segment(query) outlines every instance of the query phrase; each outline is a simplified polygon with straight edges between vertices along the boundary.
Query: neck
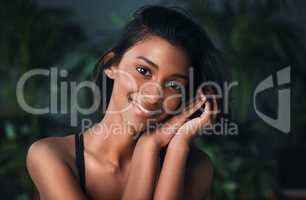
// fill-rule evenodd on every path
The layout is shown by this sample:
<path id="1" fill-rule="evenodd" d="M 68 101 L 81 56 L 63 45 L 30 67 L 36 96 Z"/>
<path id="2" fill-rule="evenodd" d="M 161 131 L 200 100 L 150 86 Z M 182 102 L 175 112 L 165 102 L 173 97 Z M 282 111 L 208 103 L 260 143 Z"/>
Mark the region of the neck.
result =
<path id="1" fill-rule="evenodd" d="M 90 134 L 84 134 L 88 136 L 86 136 L 88 151 L 92 154 L 99 160 L 103 161 L 107 161 L 111 163 L 115 166 L 121 168 L 122 164 L 127 161 L 131 160 L 134 149 L 137 139 L 137 132 L 123 120 L 120 114 L 108 112 L 109 110 L 113 110 L 111 104 L 107 110 L 105 115 L 102 120 L 87 131 Z"/>

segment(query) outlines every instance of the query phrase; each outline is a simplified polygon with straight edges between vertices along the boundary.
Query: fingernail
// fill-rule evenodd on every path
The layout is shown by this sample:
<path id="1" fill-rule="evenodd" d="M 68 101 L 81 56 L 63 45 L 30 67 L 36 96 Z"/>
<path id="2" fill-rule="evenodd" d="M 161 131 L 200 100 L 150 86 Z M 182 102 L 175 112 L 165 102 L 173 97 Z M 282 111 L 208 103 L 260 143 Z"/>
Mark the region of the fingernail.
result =
<path id="1" fill-rule="evenodd" d="M 200 94 L 201 101 L 202 100 L 206 100 L 206 96 L 204 94 Z"/>

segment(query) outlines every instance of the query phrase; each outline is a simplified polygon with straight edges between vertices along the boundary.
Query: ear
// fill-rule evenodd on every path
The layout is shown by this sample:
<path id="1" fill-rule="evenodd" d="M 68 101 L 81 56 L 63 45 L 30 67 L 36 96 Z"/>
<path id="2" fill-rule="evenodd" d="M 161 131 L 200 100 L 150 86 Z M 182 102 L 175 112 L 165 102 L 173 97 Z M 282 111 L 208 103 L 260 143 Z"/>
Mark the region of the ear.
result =
<path id="1" fill-rule="evenodd" d="M 108 67 L 109 68 L 104 69 L 104 72 L 107 76 L 108 77 L 111 79 L 114 79 L 116 75 L 116 71 L 117 65 L 114 65 L 114 64 Z M 101 62 L 105 63 L 109 62 L 113 57 L 114 55 L 113 51 L 108 52 L 106 55 L 105 54 L 103 61 Z"/>
<path id="2" fill-rule="evenodd" d="M 113 65 L 104 70 L 104 72 L 108 78 L 113 79 L 115 79 L 116 74 L 116 70 L 114 66 Z"/>

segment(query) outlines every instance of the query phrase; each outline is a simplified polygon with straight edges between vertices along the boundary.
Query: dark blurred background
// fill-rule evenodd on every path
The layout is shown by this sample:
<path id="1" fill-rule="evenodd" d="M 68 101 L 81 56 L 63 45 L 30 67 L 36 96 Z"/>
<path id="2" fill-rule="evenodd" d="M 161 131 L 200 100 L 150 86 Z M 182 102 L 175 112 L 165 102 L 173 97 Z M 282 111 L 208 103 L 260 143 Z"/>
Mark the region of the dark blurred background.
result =
<path id="1" fill-rule="evenodd" d="M 16 85 L 22 75 L 32 69 L 50 69 L 54 67 L 67 70 L 69 76 L 60 78 L 56 85 L 50 85 L 50 81 L 45 77 L 36 77 L 28 81 L 24 89 L 26 101 L 33 106 L 42 108 L 49 105 L 51 96 L 55 93 L 54 87 L 60 87 L 61 82 L 90 80 L 94 66 L 103 52 L 117 40 L 123 26 L 134 10 L 142 5 L 151 4 L 179 6 L 187 10 L 205 29 L 223 53 L 233 80 L 240 83 L 233 90 L 231 105 L 232 111 L 232 120 L 239 125 L 239 134 L 234 136 L 216 135 L 206 136 L 196 144 L 209 154 L 214 162 L 215 174 L 211 199 L 226 199 L 230 200 L 241 199 L 306 199 L 306 137 L 305 130 L 306 108 L 305 99 L 302 95 L 306 85 L 306 48 L 306 1 L 290 0 L 193 0 L 189 1 L 135 0 L 126 1 L 112 0 L 71 1 L 55 0 L 0 0 L 0 7 L 0 161 L 0 198 L 22 200 L 32 199 L 35 188 L 25 168 L 25 158 L 27 150 L 32 142 L 44 137 L 73 134 L 81 127 L 72 127 L 70 113 L 36 115 L 25 112 L 20 106 L 16 97 Z M 290 65 L 291 67 L 291 132 L 286 134 L 268 125 L 257 116 L 253 107 L 253 93 L 258 83 L 263 79 Z M 277 116 L 277 88 L 266 91 L 260 98 L 258 102 L 261 111 L 270 116 Z M 78 102 L 84 107 L 90 105 L 92 96 L 85 88 L 78 95 Z M 87 118 L 96 119 L 94 115 L 79 115 L 78 119 Z M 68 103 L 67 108 L 75 106 Z"/>

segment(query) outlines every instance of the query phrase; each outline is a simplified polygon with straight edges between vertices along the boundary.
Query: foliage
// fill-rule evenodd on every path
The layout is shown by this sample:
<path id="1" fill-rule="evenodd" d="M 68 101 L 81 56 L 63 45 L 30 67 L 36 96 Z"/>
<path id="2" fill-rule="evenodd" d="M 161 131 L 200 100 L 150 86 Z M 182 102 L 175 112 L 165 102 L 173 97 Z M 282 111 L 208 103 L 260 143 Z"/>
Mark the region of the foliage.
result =
<path id="1" fill-rule="evenodd" d="M 305 49 L 304 33 L 299 26 L 282 15 L 288 8 L 288 2 L 275 0 L 267 1 L 236 0 L 228 1 L 224 0 L 218 1 L 199 1 L 195 0 L 187 2 L 178 1 L 202 24 L 218 46 L 223 52 L 231 72 L 232 79 L 240 84 L 232 90 L 232 113 L 233 121 L 239 125 L 239 135 L 229 138 L 231 136 L 213 136 L 205 137 L 204 142 L 197 144 L 200 148 L 209 153 L 214 161 L 216 173 L 213 188 L 213 199 L 267 199 L 271 191 L 277 190 L 281 187 L 278 183 L 279 167 L 277 161 L 280 151 L 290 147 L 288 145 L 302 145 L 297 138 L 301 138 L 304 127 L 301 122 L 295 123 L 291 130 L 291 135 L 285 135 L 267 126 L 255 115 L 252 107 L 253 97 L 252 93 L 258 83 L 266 77 L 289 65 L 296 76 L 292 84 L 298 88 L 292 95 L 294 119 L 305 119 L 303 114 L 298 110 L 305 110 L 305 104 L 299 102 L 298 94 L 302 94 L 305 72 L 305 57 L 303 53 Z M 278 93 L 269 90 L 268 94 L 258 102 L 270 116 L 276 113 L 270 112 L 276 109 L 277 100 L 270 97 Z"/>
<path id="2" fill-rule="evenodd" d="M 302 132 L 305 128 L 302 124 L 305 118 L 304 114 L 297 114 L 292 128 L 291 135 L 282 135 L 277 131 L 267 126 L 257 118 L 252 110 L 252 92 L 257 83 L 267 76 L 290 64 L 295 74 L 292 84 L 296 87 L 293 96 L 293 113 L 299 111 L 306 111 L 301 95 L 304 90 L 305 60 L 302 32 L 297 25 L 281 15 L 287 10 L 287 2 L 274 0 L 266 1 L 238 0 L 225 1 L 201 0 L 181 1 L 175 1 L 175 5 L 183 5 L 207 31 L 224 54 L 229 66 L 233 79 L 239 82 L 238 88 L 234 89 L 232 109 L 233 115 L 233 121 L 239 125 L 239 135 L 231 137 L 227 136 L 205 136 L 203 140 L 197 141 L 197 146 L 210 155 L 215 167 L 215 174 L 212 199 L 266 199 L 270 191 L 280 188 L 277 178 L 278 171 L 277 158 L 280 152 L 291 146 L 301 145 Z M 0 12 L 1 31 L 0 36 L 0 103 L 1 107 L 0 124 L 3 131 L 0 142 L 0 182 L 2 198 L 7 199 L 30 199 L 34 189 L 25 169 L 25 155 L 30 144 L 39 138 L 57 133 L 61 134 L 67 132 L 64 128 L 69 118 L 68 114 L 53 114 L 41 116 L 26 114 L 20 107 L 16 99 L 16 85 L 20 76 L 31 69 L 41 68 L 48 69 L 52 66 L 56 66 L 69 72 L 69 80 L 84 80 L 89 78 L 96 61 L 95 48 L 86 46 L 87 39 L 81 28 L 74 22 L 75 14 L 68 9 L 38 7 L 35 1 L 27 0 L 1 1 Z M 31 105 L 42 106 L 48 105 L 49 101 L 50 85 L 46 80 L 37 78 L 26 85 L 26 99 Z M 265 98 L 260 103 L 270 115 L 277 102 Z M 117 27 L 122 27 L 123 21 L 119 16 L 112 15 L 110 21 Z M 85 92 L 78 97 L 81 104 L 86 105 L 90 100 Z M 108 38 L 99 48 L 100 53 L 111 43 L 114 38 Z"/>
<path id="3" fill-rule="evenodd" d="M 73 21 L 73 13 L 69 10 L 57 8 L 48 8 L 38 7 L 34 1 L 28 0 L 14 0 L 12 1 L 1 1 L 0 11 L 1 15 L 0 50 L 0 103 L 1 107 L 0 122 L 2 133 L 0 136 L 0 150 L 1 154 L 0 159 L 1 168 L 0 170 L 1 198 L 6 199 L 29 199 L 34 190 L 33 185 L 27 173 L 25 165 L 26 152 L 30 144 L 34 141 L 47 135 L 44 131 L 57 122 L 48 116 L 40 116 L 28 114 L 22 110 L 17 101 L 16 96 L 16 86 L 19 79 L 24 73 L 32 69 L 48 69 L 52 66 L 59 64 L 66 59 L 69 53 L 86 53 L 83 46 L 86 39 L 85 35 L 78 25 Z M 50 85 L 47 78 L 43 79 L 38 78 L 30 81 L 25 87 L 25 98 L 28 104 L 40 107 L 45 106 L 50 100 L 45 96 L 49 96 Z M 87 64 L 88 56 L 88 50 L 85 58 L 78 55 L 79 69 L 81 64 Z M 84 74 L 88 74 L 88 68 L 82 67 Z"/>

